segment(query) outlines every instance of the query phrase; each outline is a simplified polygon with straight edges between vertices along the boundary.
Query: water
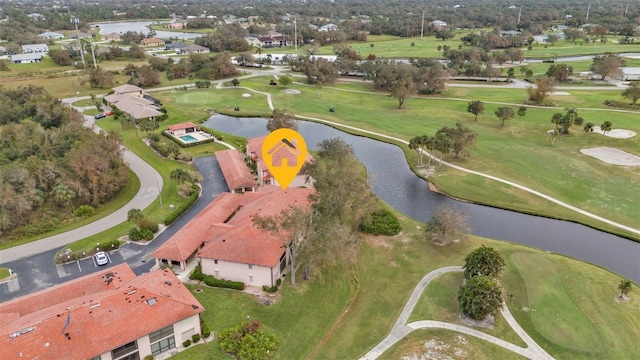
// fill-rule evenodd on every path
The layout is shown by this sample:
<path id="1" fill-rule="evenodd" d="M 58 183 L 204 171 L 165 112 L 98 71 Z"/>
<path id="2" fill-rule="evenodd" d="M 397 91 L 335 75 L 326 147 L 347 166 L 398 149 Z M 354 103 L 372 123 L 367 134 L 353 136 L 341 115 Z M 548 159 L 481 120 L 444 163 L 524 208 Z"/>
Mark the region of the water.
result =
<path id="1" fill-rule="evenodd" d="M 417 220 L 426 221 L 439 206 L 446 205 L 459 208 L 469 213 L 472 233 L 484 237 L 508 241 L 562 254 L 599 265 L 639 283 L 640 279 L 640 244 L 629 240 L 578 224 L 530 215 L 479 205 L 456 201 L 440 194 L 430 191 L 426 182 L 415 175 L 410 169 L 402 150 L 396 146 L 360 136 L 351 135 L 322 124 L 307 122 L 299 122 L 299 131 L 306 140 L 308 148 L 314 150 L 322 140 L 339 137 L 353 147 L 356 154 L 366 167 L 372 188 L 378 197 L 402 213 Z M 214 115 L 202 125 L 221 131 L 246 137 L 267 135 L 266 124 L 267 120 L 262 118 L 237 118 L 220 115 Z"/>
<path id="2" fill-rule="evenodd" d="M 188 143 L 197 141 L 197 139 L 190 135 L 184 135 L 179 137 L 183 142 Z"/>
<path id="3" fill-rule="evenodd" d="M 114 32 L 120 34 L 128 31 L 141 32 L 145 34 L 148 34 L 150 30 L 147 26 L 154 23 L 153 21 L 135 21 L 131 22 L 118 22 L 96 23 L 92 24 L 92 26 L 100 26 L 100 35 L 105 35 Z M 202 34 L 192 33 L 187 33 L 171 31 L 158 30 L 156 33 L 156 37 L 163 39 L 175 38 L 184 39 L 192 39 L 203 36 Z"/>

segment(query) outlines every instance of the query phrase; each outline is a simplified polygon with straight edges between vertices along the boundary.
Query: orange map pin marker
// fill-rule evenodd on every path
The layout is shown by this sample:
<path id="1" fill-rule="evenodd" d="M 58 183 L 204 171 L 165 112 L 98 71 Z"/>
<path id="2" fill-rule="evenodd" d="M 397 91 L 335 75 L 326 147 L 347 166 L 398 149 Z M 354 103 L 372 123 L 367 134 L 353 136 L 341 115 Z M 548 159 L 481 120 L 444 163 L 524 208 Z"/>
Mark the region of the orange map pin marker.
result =
<path id="1" fill-rule="evenodd" d="M 291 129 L 285 128 L 280 128 L 270 133 L 265 139 L 262 146 L 262 156 L 270 173 L 275 179 L 282 189 L 286 189 L 297 175 L 304 164 L 307 154 L 307 146 L 302 136 L 297 132 Z"/>

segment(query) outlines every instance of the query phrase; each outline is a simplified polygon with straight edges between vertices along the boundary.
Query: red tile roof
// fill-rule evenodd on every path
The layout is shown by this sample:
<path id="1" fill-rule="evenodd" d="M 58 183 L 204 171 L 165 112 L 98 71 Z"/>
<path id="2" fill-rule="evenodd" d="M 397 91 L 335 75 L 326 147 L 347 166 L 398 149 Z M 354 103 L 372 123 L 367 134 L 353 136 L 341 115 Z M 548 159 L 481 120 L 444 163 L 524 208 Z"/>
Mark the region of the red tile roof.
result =
<path id="1" fill-rule="evenodd" d="M 285 190 L 275 186 L 264 186 L 259 192 L 240 194 L 224 193 L 217 198 L 152 254 L 153 257 L 178 261 L 185 260 L 204 243 L 205 244 L 200 253 L 201 257 L 251 264 L 267 266 L 275 266 L 283 253 L 282 243 L 280 239 L 253 226 L 252 217 L 256 215 L 265 216 L 274 216 L 291 206 L 309 207 L 308 197 L 316 190 L 305 188 L 289 188 Z"/>
<path id="2" fill-rule="evenodd" d="M 263 179 L 266 180 L 272 177 L 272 176 L 268 170 L 266 163 L 262 155 L 262 147 L 266 136 L 257 137 L 248 139 L 247 144 L 247 148 L 248 152 L 251 156 L 253 161 L 259 162 L 261 168 L 265 174 L 263 175 Z M 308 151 L 304 162 L 307 163 L 314 161 L 312 156 Z M 292 160 L 288 160 L 290 165 Z"/>
<path id="3" fill-rule="evenodd" d="M 126 263 L 23 297 L 0 304 L 0 337 L 5 339 L 0 349 L 0 359 L 88 359 L 204 311 L 202 306 L 170 270 L 159 270 L 136 277 Z M 155 297 L 155 304 L 151 305 L 146 301 Z M 107 277 L 115 280 L 106 285 Z"/>
<path id="4" fill-rule="evenodd" d="M 168 127 L 170 131 L 174 131 L 186 129 L 191 128 L 196 128 L 197 126 L 197 125 L 191 122 L 185 122 L 187 123 L 183 123 L 172 125 Z"/>
<path id="5" fill-rule="evenodd" d="M 227 150 L 217 151 L 215 154 L 226 182 L 230 190 L 242 188 L 253 187 L 257 186 L 253 175 L 248 167 L 239 151 L 235 149 L 229 149 Z"/>

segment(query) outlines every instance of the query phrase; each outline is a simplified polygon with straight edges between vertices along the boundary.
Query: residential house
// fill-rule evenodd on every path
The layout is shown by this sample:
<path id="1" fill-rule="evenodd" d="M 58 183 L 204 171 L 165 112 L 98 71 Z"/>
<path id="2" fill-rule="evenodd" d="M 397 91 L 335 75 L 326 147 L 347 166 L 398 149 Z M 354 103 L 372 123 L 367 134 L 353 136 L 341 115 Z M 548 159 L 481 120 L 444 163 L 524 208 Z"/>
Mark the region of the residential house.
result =
<path id="1" fill-rule="evenodd" d="M 7 55 L 8 53 L 7 49 L 4 47 L 0 46 L 0 56 L 3 55 Z"/>
<path id="2" fill-rule="evenodd" d="M 624 67 L 620 68 L 623 74 L 623 78 L 625 81 L 629 81 L 640 80 L 640 67 Z"/>
<path id="3" fill-rule="evenodd" d="M 11 63 L 17 64 L 28 63 L 41 62 L 42 60 L 43 55 L 38 53 L 27 53 L 25 54 L 18 54 L 10 55 L 10 59 Z"/>
<path id="4" fill-rule="evenodd" d="M 232 193 L 239 193 L 256 191 L 257 183 L 254 177 L 241 154 L 237 149 L 226 149 L 228 150 L 217 151 L 215 155 L 229 190 Z"/>
<path id="5" fill-rule="evenodd" d="M 262 48 L 266 48 L 279 47 L 290 45 L 285 36 L 279 35 L 272 35 L 268 36 L 262 36 L 257 38 L 257 46 Z M 256 42 L 254 40 L 249 43 Z"/>
<path id="6" fill-rule="evenodd" d="M 203 46 L 195 44 L 191 44 L 180 48 L 179 51 L 182 54 L 200 54 L 209 53 L 210 51 L 211 50 Z"/>
<path id="7" fill-rule="evenodd" d="M 258 176 L 258 181 L 260 185 L 279 185 L 277 181 L 268 170 L 265 160 L 262 155 L 262 147 L 266 136 L 265 136 L 248 139 L 246 151 L 246 156 L 256 165 L 256 169 Z M 303 174 L 299 174 L 294 179 L 289 186 L 292 187 L 307 187 L 312 185 L 310 180 Z M 305 163 L 313 161 L 313 157 L 307 152 L 305 159 Z M 279 149 L 269 149 L 274 151 Z"/>
<path id="8" fill-rule="evenodd" d="M 115 32 L 113 32 L 102 36 L 103 40 L 110 41 L 117 41 L 115 42 L 121 41 L 121 35 Z"/>
<path id="9" fill-rule="evenodd" d="M 49 49 L 47 44 L 26 44 L 21 46 L 23 55 L 24 54 L 32 53 L 35 54 L 44 54 L 48 53 Z"/>
<path id="10" fill-rule="evenodd" d="M 183 42 L 170 42 L 165 44 L 165 50 L 173 50 L 177 52 L 181 51 L 179 50 L 187 46 L 189 45 Z"/>
<path id="11" fill-rule="evenodd" d="M 219 196 L 152 254 L 158 264 L 171 264 L 184 270 L 187 262 L 199 258 L 203 273 L 211 275 L 217 278 L 243 282 L 248 285 L 259 286 L 273 286 L 283 274 L 289 260 L 282 239 L 271 233 L 260 230 L 253 223 L 254 216 L 275 216 L 291 206 L 309 207 L 308 197 L 316 190 L 305 188 L 289 188 L 285 190 L 274 186 L 265 186 L 258 191 L 241 194 L 223 193 Z"/>
<path id="12" fill-rule="evenodd" d="M 141 359 L 150 355 L 172 355 L 183 349 L 182 342 L 201 332 L 199 315 L 205 309 L 172 272 L 168 269 L 153 271 L 137 277 L 128 264 L 124 263 L 0 304 L 0 335 L 4 340 L 0 352 L 1 359 L 89 359 L 100 360 L 123 359 Z"/>
<path id="13" fill-rule="evenodd" d="M 116 95 L 128 94 L 137 96 L 142 97 L 144 93 L 143 89 L 137 86 L 129 84 L 125 84 L 112 88 L 112 89 Z"/>
<path id="14" fill-rule="evenodd" d="M 133 85 L 127 84 L 113 88 L 114 94 L 104 96 L 103 101 L 107 106 L 115 106 L 120 110 L 130 115 L 136 120 L 148 118 L 156 118 L 154 117 L 164 115 L 158 109 L 156 102 L 145 97 L 145 94 L 143 89 Z"/>
<path id="15" fill-rule="evenodd" d="M 178 21 L 173 22 L 165 25 L 165 28 L 172 29 L 186 29 L 187 27 L 187 22 L 178 20 Z"/>
<path id="16" fill-rule="evenodd" d="M 319 29 L 317 30 L 324 32 L 332 31 L 336 31 L 338 30 L 338 26 L 336 24 L 330 23 L 319 27 Z"/>
<path id="17" fill-rule="evenodd" d="M 251 36 L 246 36 L 244 40 L 248 42 L 247 43 L 254 47 L 262 47 L 262 44 L 258 38 L 259 37 Z"/>
<path id="18" fill-rule="evenodd" d="M 181 136 L 190 133 L 195 132 L 199 130 L 196 124 L 195 124 L 191 122 L 185 122 L 187 123 L 182 123 L 171 125 L 168 128 L 168 133 L 173 136 Z"/>
<path id="19" fill-rule="evenodd" d="M 32 20 L 43 21 L 45 20 L 45 16 L 39 13 L 29 13 L 31 14 L 27 14 L 27 18 L 28 17 Z"/>
<path id="20" fill-rule="evenodd" d="M 37 37 L 45 39 L 49 39 L 53 40 L 62 39 L 64 38 L 64 35 L 60 33 L 48 31 L 37 35 Z"/>
<path id="21" fill-rule="evenodd" d="M 437 28 L 443 28 L 447 26 L 447 22 L 439 20 L 435 20 L 429 23 L 432 27 Z"/>
<path id="22" fill-rule="evenodd" d="M 81 32 L 73 32 L 69 34 L 69 38 L 72 39 L 80 39 L 91 38 L 94 36 L 90 33 L 84 32 L 79 31 Z"/>
<path id="23" fill-rule="evenodd" d="M 152 38 L 146 38 L 141 41 L 142 46 L 147 47 L 162 47 L 166 46 L 164 40 L 154 37 L 150 37 Z"/>

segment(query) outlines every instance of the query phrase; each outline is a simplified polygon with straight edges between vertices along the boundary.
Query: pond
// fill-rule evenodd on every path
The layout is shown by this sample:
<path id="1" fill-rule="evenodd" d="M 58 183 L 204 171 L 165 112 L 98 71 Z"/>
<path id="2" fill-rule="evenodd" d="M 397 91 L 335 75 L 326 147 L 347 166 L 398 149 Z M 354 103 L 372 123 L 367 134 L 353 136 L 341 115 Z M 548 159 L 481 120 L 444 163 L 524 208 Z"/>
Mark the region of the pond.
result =
<path id="1" fill-rule="evenodd" d="M 119 34 L 124 33 L 128 31 L 141 32 L 145 34 L 148 34 L 150 30 L 147 26 L 154 23 L 154 21 L 134 21 L 130 22 L 115 22 L 93 23 L 92 26 L 100 26 L 99 34 L 103 35 L 115 32 Z M 192 39 L 203 36 L 202 34 L 170 31 L 160 31 L 156 31 L 156 37 L 163 39 L 175 38 L 184 39 Z"/>
<path id="2" fill-rule="evenodd" d="M 399 147 L 375 140 L 349 134 L 325 125 L 309 122 L 299 122 L 299 131 L 310 149 L 316 149 L 318 143 L 326 139 L 340 138 L 353 147 L 356 155 L 365 165 L 372 188 L 376 195 L 388 204 L 404 214 L 418 220 L 427 221 L 439 206 L 444 205 L 460 208 L 469 214 L 473 234 L 480 236 L 513 242 L 561 254 L 599 265 L 634 281 L 640 284 L 640 244 L 627 239 L 571 222 L 556 220 L 479 205 L 456 201 L 443 195 L 431 191 L 426 181 L 422 180 L 413 173 L 407 163 L 403 152 Z M 266 124 L 267 120 L 263 118 L 238 118 L 220 115 L 214 115 L 202 125 L 221 131 L 246 137 L 267 135 Z"/>

